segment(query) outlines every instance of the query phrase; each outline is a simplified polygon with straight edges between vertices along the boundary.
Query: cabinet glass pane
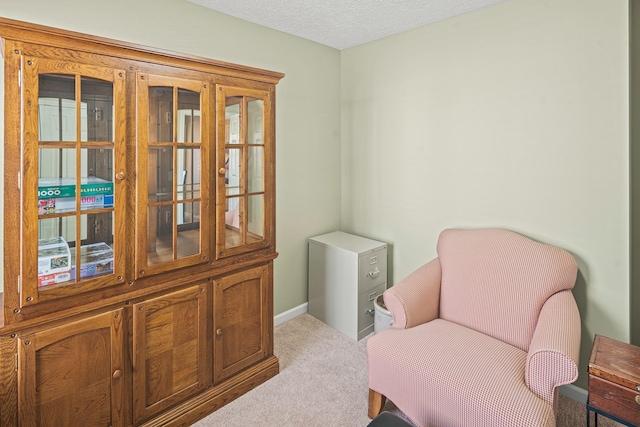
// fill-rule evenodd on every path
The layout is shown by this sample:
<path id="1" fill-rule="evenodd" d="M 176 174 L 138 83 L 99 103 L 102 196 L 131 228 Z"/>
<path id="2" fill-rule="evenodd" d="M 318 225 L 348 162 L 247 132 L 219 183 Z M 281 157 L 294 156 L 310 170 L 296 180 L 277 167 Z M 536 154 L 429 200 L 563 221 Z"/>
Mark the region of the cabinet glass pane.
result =
<path id="1" fill-rule="evenodd" d="M 75 244 L 75 216 L 67 217 L 41 219 L 38 222 L 38 287 L 45 286 L 57 285 L 71 282 L 71 275 L 72 263 L 69 243 Z"/>
<path id="2" fill-rule="evenodd" d="M 241 154 L 242 152 L 240 148 L 233 147 L 226 150 L 225 155 L 226 172 L 225 179 L 227 196 L 236 195 L 243 193 L 241 186 L 242 182 L 241 175 L 242 158 Z"/>
<path id="3" fill-rule="evenodd" d="M 200 215 L 200 202 L 196 201 L 191 202 L 183 203 L 177 205 L 177 210 L 176 214 L 177 218 L 177 224 L 179 229 L 199 229 Z"/>
<path id="4" fill-rule="evenodd" d="M 201 149 L 183 148 L 182 147 L 177 150 L 177 167 L 178 173 L 177 194 L 178 200 L 184 200 L 200 198 L 200 167 Z"/>
<path id="5" fill-rule="evenodd" d="M 81 149 L 81 209 L 85 210 L 109 208 L 113 208 L 114 204 L 113 161 L 113 149 L 100 148 L 98 149 Z"/>
<path id="6" fill-rule="evenodd" d="M 75 211 L 76 207 L 75 203 L 76 185 L 76 149 L 41 149 L 38 150 L 38 169 L 39 173 L 38 180 L 38 210 L 40 215 L 70 212 Z"/>
<path id="7" fill-rule="evenodd" d="M 148 138 L 150 143 L 159 142 L 173 142 L 173 87 L 149 87 L 149 134 Z"/>
<path id="8" fill-rule="evenodd" d="M 197 143 L 201 142 L 200 115 L 200 94 L 198 93 L 182 89 L 178 89 L 177 133 L 178 137 L 176 142 L 183 143 Z"/>
<path id="9" fill-rule="evenodd" d="M 262 240 L 264 235 L 264 215 L 263 217 L 264 208 L 263 204 L 264 198 L 262 194 L 252 195 L 248 197 L 247 216 L 247 243 Z"/>
<path id="10" fill-rule="evenodd" d="M 200 202 L 190 202 L 177 204 L 177 223 L 178 227 L 177 242 L 177 246 L 178 258 L 181 258 L 200 253 Z"/>
<path id="11" fill-rule="evenodd" d="M 39 141 L 76 141 L 76 116 L 76 107 L 75 76 L 70 76 L 47 74 L 41 74 L 39 78 L 38 115 Z"/>
<path id="12" fill-rule="evenodd" d="M 264 146 L 248 146 L 248 171 L 247 184 L 249 193 L 264 192 L 263 165 L 263 160 Z"/>
<path id="13" fill-rule="evenodd" d="M 76 179 L 76 149 L 56 149 L 40 148 L 39 153 L 38 167 L 39 171 L 38 192 L 39 215 L 47 214 L 72 212 L 76 210 L 76 196 L 77 192 Z M 80 191 L 81 195 L 80 206 L 82 210 L 112 208 L 114 201 L 114 190 L 112 178 L 113 168 L 113 149 L 81 149 L 80 154 L 81 174 Z"/>
<path id="14" fill-rule="evenodd" d="M 80 227 L 82 236 L 79 260 L 77 257 L 77 247 L 70 247 L 72 262 L 71 279 L 77 279 L 77 272 L 79 268 L 80 273 L 79 278 L 84 279 L 113 273 L 114 266 L 113 251 L 112 245 L 114 240 L 113 233 L 113 228 L 114 220 L 112 211 L 107 213 L 81 215 L 80 220 Z"/>
<path id="15" fill-rule="evenodd" d="M 173 223 L 173 205 L 169 205 L 155 206 L 149 207 L 148 214 L 148 252 L 147 256 L 148 264 L 155 264 L 173 260 L 173 234 L 174 230 Z"/>
<path id="16" fill-rule="evenodd" d="M 240 104 L 242 100 L 242 97 L 227 97 L 227 105 L 225 109 L 225 126 L 226 144 L 237 144 L 241 143 L 241 137 L 240 133 L 241 129 L 240 112 Z"/>
<path id="17" fill-rule="evenodd" d="M 161 148 L 153 148 L 149 149 L 148 160 L 148 178 L 149 202 L 173 201 L 173 147 L 163 147 Z"/>
<path id="18" fill-rule="evenodd" d="M 247 125 L 247 144 L 263 144 L 263 139 L 262 135 L 263 131 L 263 100 L 254 100 L 247 101 L 247 112 L 248 116 Z"/>
<path id="19" fill-rule="evenodd" d="M 113 141 L 114 129 L 114 120 L 113 84 L 109 82 L 105 82 L 84 77 L 81 80 L 81 141 L 104 142 L 109 142 Z"/>
<path id="20" fill-rule="evenodd" d="M 239 246 L 242 244 L 242 237 L 240 231 L 240 223 L 241 199 L 237 197 L 227 199 L 227 207 L 225 216 L 226 242 L 226 246 L 227 248 Z"/>
<path id="21" fill-rule="evenodd" d="M 113 227 L 114 221 L 113 212 L 93 214 L 65 216 L 61 217 L 40 219 L 38 223 L 38 286 L 44 286 L 58 285 L 113 273 Z M 78 241 L 81 241 L 80 258 L 76 257 Z M 76 271 L 80 271 L 79 278 Z"/>

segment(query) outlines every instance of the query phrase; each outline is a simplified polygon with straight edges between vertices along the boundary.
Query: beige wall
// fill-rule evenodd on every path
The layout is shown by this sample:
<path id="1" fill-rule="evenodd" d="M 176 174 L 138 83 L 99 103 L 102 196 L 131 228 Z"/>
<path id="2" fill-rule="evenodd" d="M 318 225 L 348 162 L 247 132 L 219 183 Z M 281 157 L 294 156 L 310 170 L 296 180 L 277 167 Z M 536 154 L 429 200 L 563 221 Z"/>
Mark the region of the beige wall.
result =
<path id="1" fill-rule="evenodd" d="M 583 319 L 582 373 L 578 386 L 586 387 L 586 362 L 593 334 L 599 333 L 625 340 L 629 337 L 629 181 L 627 0 L 514 0 L 342 52 L 213 12 L 182 0 L 111 0 L 108 4 L 79 0 L 25 0 L 1 3 L 1 16 L 287 73 L 277 88 L 277 248 L 280 254 L 275 265 L 275 313 L 281 313 L 306 302 L 306 238 L 340 228 L 391 243 L 392 284 L 434 256 L 437 234 L 445 227 L 504 226 L 571 251 L 579 261 L 580 275 L 575 291 Z"/>
<path id="2" fill-rule="evenodd" d="M 106 2 L 79 0 L 22 0 L 1 2 L 0 16 L 211 58 L 286 73 L 276 89 L 277 115 L 276 131 L 277 147 L 277 249 L 280 255 L 275 264 L 275 314 L 307 302 L 306 238 L 339 228 L 340 224 L 340 54 L 337 50 L 227 16 L 182 0 L 113 0 Z"/>
<path id="3" fill-rule="evenodd" d="M 446 227 L 505 227 L 569 250 L 579 262 L 580 275 L 574 292 L 583 318 L 581 387 L 586 388 L 586 367 L 594 333 L 629 340 L 629 255 L 628 20 L 627 0 L 510 0 L 484 9 L 342 52 L 343 229 L 393 244 L 393 283 L 433 257 L 438 233 Z"/>

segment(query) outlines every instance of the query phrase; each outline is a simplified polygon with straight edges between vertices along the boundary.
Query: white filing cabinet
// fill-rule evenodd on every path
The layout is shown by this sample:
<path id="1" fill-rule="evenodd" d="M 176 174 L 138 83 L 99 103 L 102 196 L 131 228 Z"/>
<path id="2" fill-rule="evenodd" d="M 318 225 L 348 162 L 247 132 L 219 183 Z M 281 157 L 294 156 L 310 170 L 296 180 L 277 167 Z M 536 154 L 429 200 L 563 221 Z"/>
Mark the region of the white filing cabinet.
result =
<path id="1" fill-rule="evenodd" d="M 309 238 L 309 270 L 308 285 L 309 313 L 355 340 L 359 340 L 374 331 L 374 302 L 377 296 L 383 293 L 387 286 L 387 244 L 381 242 L 342 232 L 334 232 Z"/>

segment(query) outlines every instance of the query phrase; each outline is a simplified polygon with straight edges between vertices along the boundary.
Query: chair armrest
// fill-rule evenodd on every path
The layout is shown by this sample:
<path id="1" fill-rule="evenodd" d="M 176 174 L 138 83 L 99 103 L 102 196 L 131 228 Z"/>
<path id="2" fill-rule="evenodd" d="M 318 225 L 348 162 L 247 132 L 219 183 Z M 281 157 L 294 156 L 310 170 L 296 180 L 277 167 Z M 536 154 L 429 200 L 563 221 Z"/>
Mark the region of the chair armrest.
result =
<path id="1" fill-rule="evenodd" d="M 433 320 L 438 317 L 439 311 L 440 288 L 441 280 L 441 269 L 439 259 L 435 258 L 412 273 L 400 282 L 385 291 L 384 296 L 385 305 L 393 317 L 392 328 L 405 329 Z"/>
<path id="2" fill-rule="evenodd" d="M 578 377 L 578 368 L 581 332 L 580 314 L 571 290 L 565 290 L 552 295 L 542 307 L 538 321 L 529 349 L 526 362 L 525 380 L 528 387 L 536 394 L 550 404 L 554 405 L 554 395 L 556 387 L 574 382 Z"/>

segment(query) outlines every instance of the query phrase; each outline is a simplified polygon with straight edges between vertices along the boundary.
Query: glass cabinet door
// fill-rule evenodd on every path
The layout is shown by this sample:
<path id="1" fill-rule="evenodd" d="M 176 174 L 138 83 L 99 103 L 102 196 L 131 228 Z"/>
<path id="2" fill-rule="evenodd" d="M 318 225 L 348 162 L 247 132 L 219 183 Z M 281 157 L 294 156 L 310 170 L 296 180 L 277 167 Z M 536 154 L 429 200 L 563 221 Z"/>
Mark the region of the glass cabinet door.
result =
<path id="1" fill-rule="evenodd" d="M 208 200 L 207 196 L 209 187 L 208 136 L 208 84 L 201 81 L 139 73 L 137 77 L 138 141 L 137 213 L 136 226 L 136 276 L 141 277 L 160 272 L 208 261 Z"/>
<path id="2" fill-rule="evenodd" d="M 21 283 L 21 302 L 23 306 L 45 300 L 121 283 L 124 279 L 124 258 L 123 245 L 125 238 L 120 232 L 125 208 L 125 162 L 124 127 L 117 125 L 125 121 L 124 71 L 38 58 L 24 58 L 23 109 L 23 172 L 22 177 L 23 199 L 23 248 Z"/>
<path id="3" fill-rule="evenodd" d="M 217 99 L 217 129 L 218 211 L 218 224 L 216 236 L 217 248 L 216 254 L 218 258 L 265 247 L 271 244 L 271 235 L 273 228 L 273 163 L 271 99 L 270 91 L 248 89 L 225 86 L 218 86 L 216 91 Z"/>

